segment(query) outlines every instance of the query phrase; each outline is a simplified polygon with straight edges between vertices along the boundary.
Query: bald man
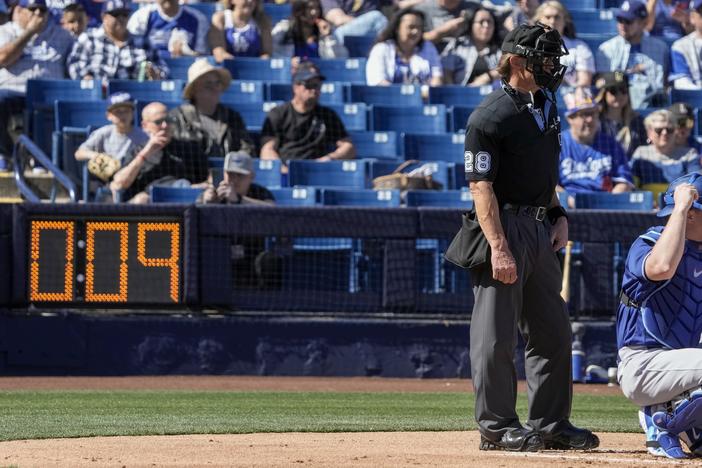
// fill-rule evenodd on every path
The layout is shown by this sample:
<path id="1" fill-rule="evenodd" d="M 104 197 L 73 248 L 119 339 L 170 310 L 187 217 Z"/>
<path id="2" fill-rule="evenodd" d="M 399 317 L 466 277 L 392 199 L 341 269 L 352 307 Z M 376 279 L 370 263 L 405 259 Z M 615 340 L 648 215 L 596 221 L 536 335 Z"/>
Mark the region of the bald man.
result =
<path id="1" fill-rule="evenodd" d="M 154 102 L 147 105 L 142 112 L 141 126 L 150 139 L 131 161 L 114 174 L 110 187 L 113 192 L 122 192 L 122 200 L 132 203 L 148 203 L 150 199 L 147 188 L 151 185 L 176 185 L 187 186 L 191 184 L 184 178 L 186 174 L 183 160 L 172 154 L 168 147 L 172 140 L 171 120 L 168 116 L 168 108 L 160 102 Z"/>

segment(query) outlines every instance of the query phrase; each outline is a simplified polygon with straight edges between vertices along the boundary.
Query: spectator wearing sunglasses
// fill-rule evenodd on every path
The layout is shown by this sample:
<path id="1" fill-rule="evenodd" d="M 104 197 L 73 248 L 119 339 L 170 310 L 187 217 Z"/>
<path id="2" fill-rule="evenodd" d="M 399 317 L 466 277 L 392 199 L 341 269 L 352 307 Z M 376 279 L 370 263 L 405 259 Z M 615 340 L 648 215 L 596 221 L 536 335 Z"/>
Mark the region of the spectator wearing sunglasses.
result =
<path id="1" fill-rule="evenodd" d="M 664 96 L 669 60 L 669 48 L 665 42 L 657 38 L 645 34 L 646 23 L 648 16 L 645 4 L 638 0 L 626 0 L 616 12 L 618 35 L 600 45 L 596 57 L 596 68 L 598 72 L 624 70 L 629 79 L 629 90 L 632 107 L 636 109 L 659 105 Z"/>
<path id="2" fill-rule="evenodd" d="M 141 62 L 147 62 L 146 73 L 146 79 L 162 79 L 166 77 L 168 72 L 167 66 L 156 56 L 155 63 L 148 61 L 147 53 L 143 48 L 136 46 L 134 37 L 130 35 L 126 27 L 130 12 L 130 6 L 127 0 L 109 0 L 103 4 L 102 23 L 101 27 L 89 29 L 79 36 L 67 60 L 69 76 L 73 79 L 96 79 L 100 80 L 125 79 L 137 79 L 139 75 Z"/>
<path id="3" fill-rule="evenodd" d="M 681 147 L 691 147 L 700 152 L 700 145 L 692 134 L 692 131 L 695 126 L 695 112 L 692 106 L 683 102 L 677 102 L 668 107 L 668 109 L 672 114 L 676 129 L 675 132 L 675 142 L 676 148 Z"/>
<path id="4" fill-rule="evenodd" d="M 155 185 L 177 187 L 186 187 L 190 186 L 204 188 L 208 185 L 206 180 L 199 180 L 197 185 L 193 178 L 192 169 L 188 166 L 182 151 L 182 146 L 175 145 L 173 133 L 173 119 L 168 115 L 168 111 L 165 105 L 159 102 L 153 102 L 144 107 L 141 116 L 141 127 L 148 137 L 146 144 L 129 160 L 123 163 L 121 168 L 114 174 L 110 187 L 116 199 L 119 192 L 121 200 L 136 204 L 150 203 L 149 188 Z"/>
<path id="5" fill-rule="evenodd" d="M 647 144 L 646 139 L 646 132 L 642 117 L 632 109 L 629 92 L 628 78 L 622 71 L 600 73 L 595 77 L 594 84 L 598 92 L 595 99 L 600 107 L 600 119 L 601 131 L 616 139 L 626 153 L 629 159 L 638 146 Z"/>
<path id="6" fill-rule="evenodd" d="M 702 0 L 695 0 L 690 2 L 690 21 L 694 28 L 691 33 L 677 40 L 672 44 L 671 51 L 671 70 L 670 81 L 675 89 L 679 89 L 698 90 L 702 89 L 702 67 L 700 55 L 700 49 L 702 41 Z"/>
<path id="7" fill-rule="evenodd" d="M 235 110 L 221 103 L 222 94 L 229 86 L 232 80 L 230 72 L 225 68 L 212 65 L 208 60 L 203 58 L 195 61 L 188 69 L 188 82 L 183 91 L 183 96 L 187 102 L 170 111 L 170 116 L 173 120 L 172 130 L 174 137 L 173 146 L 185 148 L 177 153 L 182 154 L 187 166 L 192 172 L 190 179 L 194 181 L 204 181 L 208 175 L 208 157 L 224 157 L 228 152 L 242 151 L 248 154 L 253 154 L 254 146 L 241 115 Z M 202 145 L 202 152 L 194 153 L 190 147 Z"/>
<path id="8" fill-rule="evenodd" d="M 339 116 L 332 109 L 318 105 L 322 83 L 325 79 L 312 62 L 301 62 L 293 76 L 293 99 L 270 110 L 264 122 L 261 139 L 261 159 L 279 159 L 285 162 L 292 159 L 314 159 L 320 162 L 339 159 L 353 159 L 355 155 L 355 148 Z"/>
<path id="9" fill-rule="evenodd" d="M 664 109 L 652 112 L 645 118 L 644 122 L 650 144 L 645 146 L 640 146 L 634 153 L 631 160 L 632 172 L 639 187 L 658 193 L 665 190 L 670 182 L 686 174 L 702 170 L 698 153 L 695 149 L 688 146 L 676 146 L 675 136 L 677 123 L 672 112 Z"/>
<path id="10" fill-rule="evenodd" d="M 23 110 L 27 80 L 32 79 L 65 79 L 65 59 L 71 50 L 74 40 L 72 35 L 50 20 L 45 0 L 20 0 L 11 10 L 11 21 L 0 26 L 0 170 L 7 169 L 8 165 L 7 158 L 12 150 L 12 143 L 7 129 L 11 119 Z"/>

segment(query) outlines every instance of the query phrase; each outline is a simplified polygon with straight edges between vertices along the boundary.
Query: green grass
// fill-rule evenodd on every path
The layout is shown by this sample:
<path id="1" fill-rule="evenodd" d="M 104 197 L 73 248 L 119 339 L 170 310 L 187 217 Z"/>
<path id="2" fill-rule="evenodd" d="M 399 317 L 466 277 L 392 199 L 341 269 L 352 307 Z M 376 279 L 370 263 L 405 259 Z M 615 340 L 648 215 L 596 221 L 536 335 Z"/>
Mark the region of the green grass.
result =
<path id="1" fill-rule="evenodd" d="M 466 393 L 319 393 L 140 391 L 12 391 L 0 393 L 0 440 L 90 436 L 216 433 L 388 431 L 434 431 L 475 429 L 473 418 L 473 395 Z M 599 431 L 634 432 L 639 430 L 635 408 L 622 396 L 601 396 L 577 395 L 573 403 L 572 422 Z M 523 419 L 526 413 L 526 397 L 519 395 L 518 410 Z"/>

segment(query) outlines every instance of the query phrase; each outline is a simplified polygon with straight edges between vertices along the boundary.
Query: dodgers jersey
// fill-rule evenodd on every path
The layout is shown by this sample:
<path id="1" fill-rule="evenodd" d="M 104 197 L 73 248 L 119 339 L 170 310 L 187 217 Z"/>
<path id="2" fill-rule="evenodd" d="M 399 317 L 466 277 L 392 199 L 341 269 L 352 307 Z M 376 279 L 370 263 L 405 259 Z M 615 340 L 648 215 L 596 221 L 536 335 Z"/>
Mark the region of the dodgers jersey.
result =
<path id="1" fill-rule="evenodd" d="M 631 171 L 624 151 L 616 140 L 604 132 L 598 131 L 592 145 L 585 145 L 575 141 L 570 132 L 566 131 L 562 136 L 562 146 L 560 156 L 559 184 L 567 191 L 572 193 L 584 192 L 610 191 L 616 183 L 625 183 L 633 185 Z"/>
<path id="2" fill-rule="evenodd" d="M 616 327 L 618 348 L 626 346 L 640 346 L 675 349 L 690 347 L 700 347 L 702 328 L 702 243 L 686 240 L 683 255 L 673 278 L 666 281 L 653 281 L 647 278 L 644 270 L 645 262 L 659 238 L 664 226 L 652 227 L 634 241 L 627 256 L 621 289 L 636 305 L 625 306 L 622 302 L 618 306 Z"/>
<path id="3" fill-rule="evenodd" d="M 127 26 L 130 33 L 143 39 L 143 47 L 150 51 L 168 52 L 168 45 L 171 35 L 175 31 L 184 32 L 187 37 L 188 46 L 194 51 L 200 54 L 207 54 L 207 35 L 209 28 L 209 23 L 204 14 L 186 5 L 181 5 L 178 13 L 173 17 L 166 16 L 155 3 L 141 8 L 130 16 Z"/>
<path id="4" fill-rule="evenodd" d="M 262 52 L 262 47 L 260 30 L 252 18 L 244 27 L 237 28 L 234 24 L 231 10 L 224 10 L 226 50 L 234 56 L 245 57 L 259 57 Z"/>

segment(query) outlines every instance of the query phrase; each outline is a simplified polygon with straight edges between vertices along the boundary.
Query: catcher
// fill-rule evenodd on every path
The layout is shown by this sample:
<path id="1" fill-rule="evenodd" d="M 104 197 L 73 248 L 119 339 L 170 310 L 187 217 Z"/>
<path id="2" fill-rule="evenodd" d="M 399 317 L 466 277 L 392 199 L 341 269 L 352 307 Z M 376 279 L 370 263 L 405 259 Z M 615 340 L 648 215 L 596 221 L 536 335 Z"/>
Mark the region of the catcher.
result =
<path id="1" fill-rule="evenodd" d="M 90 173 L 105 183 L 109 182 L 114 174 L 125 163 L 132 159 L 137 152 L 146 144 L 149 138 L 141 128 L 134 126 L 134 103 L 129 93 L 121 92 L 109 95 L 106 117 L 112 123 L 99 128 L 90 134 L 87 140 L 76 151 L 75 156 L 78 161 L 86 161 Z"/>
<path id="2" fill-rule="evenodd" d="M 681 440 L 686 444 L 692 456 L 702 456 L 702 207 L 699 195 L 702 191 L 702 173 L 691 173 L 677 179 L 671 183 L 664 195 L 663 204 L 658 216 L 669 216 L 666 226 L 653 227 L 635 240 L 627 257 L 623 279 L 620 305 L 617 312 L 618 378 L 623 394 L 641 408 L 639 412 L 640 423 L 646 434 L 646 445 L 650 454 L 672 458 L 686 458 L 690 456 L 681 446 Z"/>

